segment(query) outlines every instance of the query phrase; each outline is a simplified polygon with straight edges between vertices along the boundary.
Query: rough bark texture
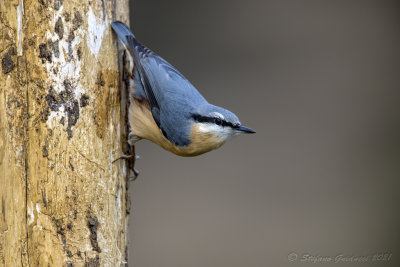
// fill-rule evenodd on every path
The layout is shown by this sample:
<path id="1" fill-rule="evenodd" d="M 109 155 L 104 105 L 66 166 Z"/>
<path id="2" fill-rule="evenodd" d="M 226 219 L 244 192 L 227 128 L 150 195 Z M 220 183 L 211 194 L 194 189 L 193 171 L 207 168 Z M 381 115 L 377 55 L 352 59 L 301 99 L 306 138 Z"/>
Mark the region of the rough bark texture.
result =
<path id="1" fill-rule="evenodd" d="M 107 1 L 103 0 L 2 0 L 0 4 L 0 185 L 0 266 L 121 266 L 127 262 L 127 229 L 129 206 L 127 195 L 127 167 L 124 160 L 111 163 L 124 152 L 125 121 L 120 119 L 125 116 L 124 106 L 120 102 L 120 81 L 117 42 L 109 24 L 116 18 L 128 22 L 128 0 Z"/>

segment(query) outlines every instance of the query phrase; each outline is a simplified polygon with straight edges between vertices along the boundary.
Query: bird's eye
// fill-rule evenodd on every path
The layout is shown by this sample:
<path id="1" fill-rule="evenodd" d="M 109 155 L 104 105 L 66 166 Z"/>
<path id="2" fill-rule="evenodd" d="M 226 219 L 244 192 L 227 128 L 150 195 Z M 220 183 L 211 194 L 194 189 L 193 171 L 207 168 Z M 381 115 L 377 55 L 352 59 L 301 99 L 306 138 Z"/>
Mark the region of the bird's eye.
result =
<path id="1" fill-rule="evenodd" d="M 216 119 L 214 120 L 215 124 L 220 125 L 222 124 L 222 120 L 218 118 L 214 118 Z"/>

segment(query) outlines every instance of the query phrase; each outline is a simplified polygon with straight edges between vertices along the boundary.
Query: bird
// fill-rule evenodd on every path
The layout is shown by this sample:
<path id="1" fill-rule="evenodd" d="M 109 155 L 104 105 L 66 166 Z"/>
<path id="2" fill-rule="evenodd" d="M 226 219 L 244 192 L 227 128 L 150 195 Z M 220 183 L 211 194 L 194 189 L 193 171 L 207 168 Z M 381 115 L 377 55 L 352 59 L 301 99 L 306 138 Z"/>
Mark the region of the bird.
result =
<path id="1" fill-rule="evenodd" d="M 199 92 L 177 69 L 137 40 L 127 25 L 120 21 L 113 21 L 111 26 L 133 58 L 134 66 L 132 71 L 134 82 L 133 90 L 129 93 L 130 97 L 130 104 L 128 112 L 128 119 L 130 127 L 128 142 L 132 145 L 142 139 L 146 139 L 175 154 L 181 156 L 190 157 L 200 155 L 220 147 L 230 138 L 241 133 L 255 133 L 255 131 L 242 125 L 236 115 L 230 111 L 221 107 L 210 104 Z"/>

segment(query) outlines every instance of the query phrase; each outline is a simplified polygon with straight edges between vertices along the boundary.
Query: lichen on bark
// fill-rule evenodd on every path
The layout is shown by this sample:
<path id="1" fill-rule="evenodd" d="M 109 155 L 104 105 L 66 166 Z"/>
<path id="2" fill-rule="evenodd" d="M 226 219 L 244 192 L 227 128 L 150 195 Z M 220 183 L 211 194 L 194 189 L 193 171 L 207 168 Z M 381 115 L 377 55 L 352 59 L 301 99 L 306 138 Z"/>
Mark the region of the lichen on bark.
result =
<path id="1" fill-rule="evenodd" d="M 127 228 L 127 175 L 123 160 L 113 163 L 114 159 L 123 154 L 125 126 L 120 117 L 125 113 L 121 108 L 120 77 L 117 44 L 114 40 L 110 25 L 111 21 L 118 19 L 127 20 L 128 1 L 118 0 L 107 2 L 96 0 L 89 1 L 33 0 L 2 1 L 0 16 L 0 54 L 3 69 L 0 73 L 0 182 L 1 215 L 0 220 L 0 266 L 118 266 L 126 264 Z"/>

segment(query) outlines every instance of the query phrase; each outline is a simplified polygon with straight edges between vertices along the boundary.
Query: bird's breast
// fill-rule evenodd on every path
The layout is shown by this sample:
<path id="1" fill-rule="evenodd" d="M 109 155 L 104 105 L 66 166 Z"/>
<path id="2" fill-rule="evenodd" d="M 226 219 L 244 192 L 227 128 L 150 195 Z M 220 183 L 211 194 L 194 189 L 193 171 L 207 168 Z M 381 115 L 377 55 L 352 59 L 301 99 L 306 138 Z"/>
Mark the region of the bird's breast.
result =
<path id="1" fill-rule="evenodd" d="M 178 146 L 174 144 L 163 135 L 160 129 L 155 122 L 151 112 L 149 103 L 145 100 L 139 100 L 132 97 L 131 100 L 131 104 L 129 110 L 129 120 L 132 133 L 141 138 L 146 139 L 177 155 L 189 157 L 199 155 L 220 147 L 225 141 L 212 134 L 204 131 L 201 128 L 198 124 L 194 124 L 191 126 L 190 139 L 190 144 L 186 146 Z"/>

